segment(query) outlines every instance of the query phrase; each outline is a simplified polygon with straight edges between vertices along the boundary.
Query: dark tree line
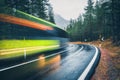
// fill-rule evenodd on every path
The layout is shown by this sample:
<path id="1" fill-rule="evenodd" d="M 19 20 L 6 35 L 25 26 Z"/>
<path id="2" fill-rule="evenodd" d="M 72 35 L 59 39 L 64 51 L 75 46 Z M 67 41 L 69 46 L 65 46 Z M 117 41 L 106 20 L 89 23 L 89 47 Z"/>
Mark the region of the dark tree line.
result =
<path id="1" fill-rule="evenodd" d="M 49 0 L 1 0 L 0 3 L 0 13 L 4 13 L 10 15 L 23 18 L 25 17 L 26 20 L 26 15 L 22 14 L 20 14 L 17 12 L 16 11 L 16 10 L 20 10 L 19 11 L 27 13 L 32 15 L 43 19 L 51 22 L 54 23 L 54 16 L 53 9 L 50 3 L 49 4 Z M 37 40 L 37 37 L 50 36 L 54 36 L 55 34 L 53 35 L 48 32 L 47 32 L 40 30 L 35 29 L 26 27 L 24 26 L 21 27 L 20 25 L 11 24 L 6 22 L 0 22 L 0 39 L 17 39 L 32 38 L 36 38 Z M 10 7 L 10 11 L 9 9 Z M 28 16 L 27 18 L 29 18 Z M 34 22 L 34 19 L 33 20 Z"/>
<path id="2" fill-rule="evenodd" d="M 117 44 L 115 45 L 120 45 L 120 6 L 119 8 L 120 4 L 120 1 L 118 0 L 111 0 L 111 9 L 112 19 L 113 33 L 113 43 Z"/>
<path id="3" fill-rule="evenodd" d="M 85 9 L 85 13 L 81 15 L 75 20 L 71 20 L 69 25 L 68 26 L 67 30 L 70 35 L 70 39 L 73 41 L 91 41 L 100 39 L 104 38 L 105 39 L 111 38 L 114 44 L 119 45 L 120 45 L 120 22 L 119 24 L 120 20 L 120 10 L 119 5 L 120 7 L 120 1 L 118 0 L 111 0 L 105 1 L 107 0 L 102 0 L 96 1 L 96 3 L 91 0 L 88 0 L 88 4 Z"/>
<path id="4" fill-rule="evenodd" d="M 2 3 L 4 3 L 4 6 L 7 7 L 19 10 L 32 15 L 43 19 L 51 22 L 54 23 L 54 20 L 53 15 L 54 15 L 52 6 L 51 5 L 49 2 L 49 0 L 1 0 L 0 3 L 1 6 L 0 7 L 3 7 Z"/>

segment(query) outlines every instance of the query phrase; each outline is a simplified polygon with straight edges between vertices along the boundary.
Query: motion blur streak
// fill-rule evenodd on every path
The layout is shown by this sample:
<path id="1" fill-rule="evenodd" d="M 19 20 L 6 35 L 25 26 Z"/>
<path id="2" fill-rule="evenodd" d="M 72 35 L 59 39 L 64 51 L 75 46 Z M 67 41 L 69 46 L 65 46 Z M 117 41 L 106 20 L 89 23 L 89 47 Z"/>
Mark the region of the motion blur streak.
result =
<path id="1" fill-rule="evenodd" d="M 34 22 L 24 19 L 15 17 L 14 16 L 10 16 L 5 14 L 0 14 L 0 21 L 7 22 L 20 25 L 24 26 L 38 29 L 43 30 L 53 30 L 53 28 L 45 25 Z"/>
<path id="2" fill-rule="evenodd" d="M 53 56 L 52 58 L 46 59 L 44 55 L 40 55 L 39 58 L 39 59 L 38 63 L 40 68 L 42 68 L 49 65 L 54 65 L 55 69 L 56 68 L 60 67 L 60 62 L 61 58 L 60 54 Z"/>

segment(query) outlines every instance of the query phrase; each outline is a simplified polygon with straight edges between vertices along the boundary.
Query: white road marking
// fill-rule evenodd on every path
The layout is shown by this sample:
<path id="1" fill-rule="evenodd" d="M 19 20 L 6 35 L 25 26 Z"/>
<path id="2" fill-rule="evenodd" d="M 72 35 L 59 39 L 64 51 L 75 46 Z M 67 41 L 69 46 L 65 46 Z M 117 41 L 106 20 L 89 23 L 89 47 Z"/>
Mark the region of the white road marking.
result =
<path id="1" fill-rule="evenodd" d="M 26 59 L 26 48 L 24 48 L 24 59 Z"/>
<path id="2" fill-rule="evenodd" d="M 51 48 L 59 47 L 59 45 L 55 45 L 53 46 L 42 46 L 32 47 L 20 48 L 10 49 L 4 50 L 0 50 L 1 54 L 0 52 L 0 55 L 4 55 L 11 54 L 18 52 L 23 52 L 24 50 L 29 51 L 31 51 L 40 49 Z"/>
<path id="3" fill-rule="evenodd" d="M 18 67 L 31 63 L 42 59 L 43 58 L 37 58 L 39 59 L 35 59 L 27 62 L 24 62 L 20 64 L 12 66 L 6 68 L 0 69 L 0 72 L 10 69 Z M 45 57 L 46 58 L 57 55 L 58 54 L 62 53 L 68 50 L 63 50 L 65 51 L 59 51 L 61 52 L 54 53 Z M 83 48 L 79 49 L 82 50 L 82 49 Z M 73 46 L 73 48 L 74 48 L 74 47 Z"/>
<path id="4" fill-rule="evenodd" d="M 20 64 L 12 66 L 6 68 L 0 69 L 0 72 L 3 71 L 17 67 L 27 64 L 37 61 L 42 59 L 43 58 L 38 59 L 40 58 L 36 59 L 26 62 L 24 62 Z M 57 53 L 49 55 L 44 58 L 46 58 L 56 55 L 63 52 L 68 51 L 66 50 L 62 51 L 61 51 Z"/>
<path id="5" fill-rule="evenodd" d="M 94 56 L 92 60 L 91 61 L 82 74 L 78 79 L 79 80 L 84 80 L 92 67 L 98 55 L 98 49 L 94 46 L 92 47 L 95 47 L 96 51 Z"/>
<path id="6" fill-rule="evenodd" d="M 80 49 L 75 52 L 74 53 L 74 54 L 69 55 L 71 56 L 67 56 L 67 60 L 69 58 L 71 58 L 77 54 L 81 52 L 80 51 L 84 48 L 83 45 Z"/>

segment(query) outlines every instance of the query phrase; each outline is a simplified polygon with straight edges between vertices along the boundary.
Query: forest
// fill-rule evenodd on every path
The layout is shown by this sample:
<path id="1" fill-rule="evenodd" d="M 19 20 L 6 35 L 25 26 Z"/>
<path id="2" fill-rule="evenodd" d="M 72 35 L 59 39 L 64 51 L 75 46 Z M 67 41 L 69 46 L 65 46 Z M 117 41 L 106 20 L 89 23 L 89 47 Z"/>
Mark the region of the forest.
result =
<path id="1" fill-rule="evenodd" d="M 54 19 L 53 15 L 54 17 L 53 10 L 53 9 L 49 1 L 50 0 L 1 0 L 0 3 L 0 7 L 7 7 L 12 8 L 15 12 L 15 10 L 19 10 L 32 15 L 46 20 L 51 22 L 54 23 Z M 5 8 L 4 11 L 6 11 Z"/>
<path id="2" fill-rule="evenodd" d="M 88 0 L 87 5 L 84 10 L 85 10 L 85 13 L 81 14 L 80 15 L 77 19 L 72 19 L 71 18 L 70 23 L 67 27 L 67 31 L 69 35 L 70 41 L 85 41 L 85 42 L 89 41 L 102 40 L 102 41 L 106 39 L 111 39 L 114 44 L 116 45 L 120 45 L 120 22 L 120 7 L 119 9 L 120 1 L 118 0 L 96 0 L 96 2 L 95 2 L 92 0 Z M 50 3 L 49 0 L 1 0 L 0 7 L 6 6 L 4 7 L 9 7 L 14 10 L 13 11 L 12 15 L 17 14 L 13 13 L 17 10 L 19 10 L 37 17 L 49 21 L 53 23 L 55 23 L 54 19 L 54 15 L 53 8 Z M 6 11 L 8 10 L 3 9 Z"/>
<path id="3" fill-rule="evenodd" d="M 54 18 L 53 9 L 50 3 L 49 4 L 49 0 L 32 0 L 34 1 L 30 0 L 1 0 L 0 3 L 0 13 L 2 13 L 18 17 L 26 19 L 31 20 L 38 22 L 39 22 L 38 20 L 31 18 L 31 17 L 31 15 L 45 20 L 50 22 L 54 23 Z M 43 37 L 44 36 L 49 36 L 47 35 L 51 36 L 50 32 L 46 32 L 35 29 L 24 27 L 22 27 L 19 25 L 12 24 L 4 22 L 0 22 L 1 27 L 0 28 L 0 33 L 1 31 L 0 35 L 1 35 L 0 39 L 23 39 L 23 37 L 34 37 L 39 36 Z M 28 17 L 25 15 L 29 15 L 30 17 Z"/>
<path id="4" fill-rule="evenodd" d="M 120 45 L 120 22 L 119 24 L 120 20 L 120 10 L 119 5 L 120 7 L 120 1 L 118 0 L 100 0 L 95 2 L 92 0 L 88 0 L 87 5 L 85 8 L 85 12 L 84 14 L 80 14 L 80 16 L 76 19 L 72 19 L 71 18 L 70 23 L 67 27 L 67 30 L 69 34 L 70 40 L 73 41 L 87 41 L 85 42 L 90 41 L 100 40 L 102 41 L 106 39 L 111 39 L 115 46 L 116 45 Z"/>

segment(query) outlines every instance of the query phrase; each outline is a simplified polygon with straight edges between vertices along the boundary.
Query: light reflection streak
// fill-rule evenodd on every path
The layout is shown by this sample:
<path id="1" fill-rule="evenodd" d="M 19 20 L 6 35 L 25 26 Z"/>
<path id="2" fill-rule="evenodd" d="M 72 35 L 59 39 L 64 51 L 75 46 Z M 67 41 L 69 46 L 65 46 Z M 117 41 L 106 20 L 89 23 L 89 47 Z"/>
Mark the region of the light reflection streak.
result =
<path id="1" fill-rule="evenodd" d="M 58 68 L 60 66 L 60 63 L 59 63 L 61 59 L 61 57 L 60 54 L 54 56 L 47 59 L 45 57 L 44 55 L 41 55 L 39 56 L 39 61 L 38 61 L 39 68 L 42 68 L 50 65 L 54 65 L 54 68 Z M 54 64 L 55 64 L 55 65 Z"/>
<path id="2" fill-rule="evenodd" d="M 28 27 L 35 28 L 41 30 L 53 30 L 53 28 L 45 25 L 41 24 L 31 21 L 24 19 L 12 16 L 11 16 L 4 14 L 0 14 L 0 21 L 5 22 L 7 22 L 20 25 Z"/>

